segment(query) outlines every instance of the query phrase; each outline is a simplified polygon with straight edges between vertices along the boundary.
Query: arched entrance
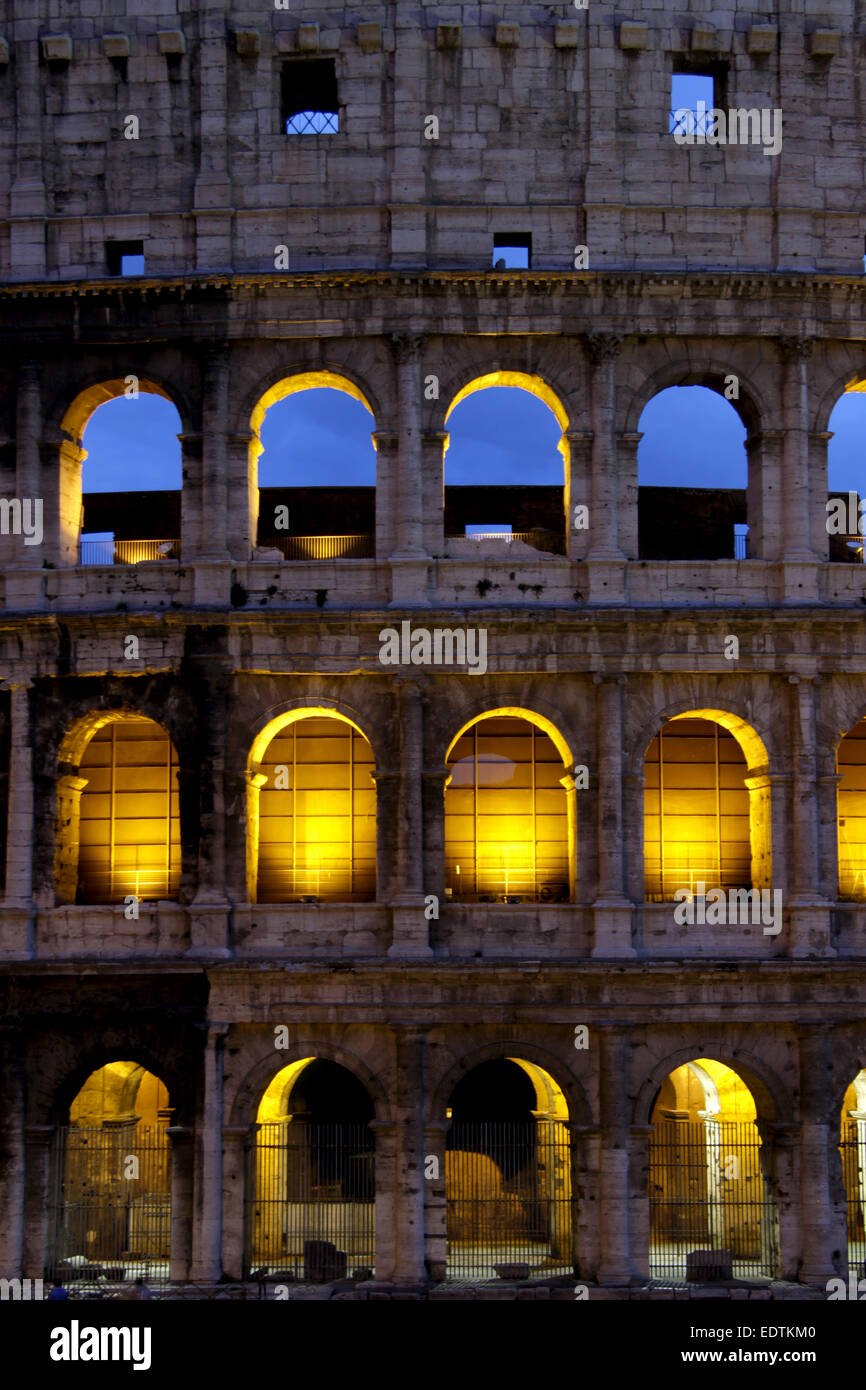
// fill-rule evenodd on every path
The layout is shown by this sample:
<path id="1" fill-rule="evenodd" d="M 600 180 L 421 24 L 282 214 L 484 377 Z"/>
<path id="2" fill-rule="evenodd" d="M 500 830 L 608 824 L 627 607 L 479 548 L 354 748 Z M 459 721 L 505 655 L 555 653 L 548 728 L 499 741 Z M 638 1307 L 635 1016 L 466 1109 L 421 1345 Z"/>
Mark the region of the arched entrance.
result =
<path id="1" fill-rule="evenodd" d="M 472 1070 L 454 1087 L 445 1116 L 449 1121 L 445 1160 L 446 1194 L 447 1278 L 480 1282 L 497 1276 L 523 1278 L 572 1273 L 574 1267 L 570 1141 L 566 1099 L 554 1079 L 539 1066 L 518 1058 L 500 1058 L 485 1062 Z"/>
<path id="2" fill-rule="evenodd" d="M 848 1266 L 858 1279 L 866 1277 L 866 1069 L 859 1072 L 846 1090 L 841 1113 L 840 1151 L 846 1200 L 848 1243 Z"/>
<path id="3" fill-rule="evenodd" d="M 49 1167 L 48 1226 L 46 1249 L 46 1277 L 75 1286 L 82 1292 L 94 1292 L 106 1284 L 126 1283 L 141 1277 L 149 1285 L 168 1281 L 171 1234 L 171 1179 L 169 1126 L 172 1114 L 165 1084 L 136 1061 L 113 1061 L 90 1074 L 69 1108 L 69 1124 L 58 1126 L 53 1135 Z"/>
<path id="4" fill-rule="evenodd" d="M 700 1058 L 672 1070 L 660 1089 L 653 1108 L 649 1154 L 650 1276 L 668 1284 L 760 1276 L 773 1277 L 777 1274 L 778 1246 L 772 1156 L 759 1131 L 755 1102 L 748 1087 L 734 1070 L 714 1059 Z"/>
<path id="5" fill-rule="evenodd" d="M 347 1277 L 372 1277 L 375 1270 L 375 1196 L 373 1103 L 364 1085 L 343 1065 L 310 1056 L 291 1063 L 275 1075 L 261 1099 L 248 1150 L 245 1270 L 248 1275 L 279 1275 L 287 1279 L 316 1283 Z"/>

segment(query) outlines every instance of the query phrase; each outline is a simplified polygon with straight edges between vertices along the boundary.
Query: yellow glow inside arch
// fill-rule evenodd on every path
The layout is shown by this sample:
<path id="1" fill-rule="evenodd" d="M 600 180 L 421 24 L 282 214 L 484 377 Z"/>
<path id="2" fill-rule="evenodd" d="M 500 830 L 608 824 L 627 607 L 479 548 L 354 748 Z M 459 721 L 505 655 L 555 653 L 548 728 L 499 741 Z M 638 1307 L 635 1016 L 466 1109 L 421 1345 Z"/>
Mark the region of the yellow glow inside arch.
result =
<path id="1" fill-rule="evenodd" d="M 291 1090 L 302 1071 L 315 1059 L 311 1056 L 296 1061 L 285 1066 L 275 1074 L 261 1098 L 256 1115 L 257 1124 L 275 1122 L 284 1119 L 287 1113 L 283 1106 L 283 1098 L 287 1096 L 290 1098 Z"/>
<path id="2" fill-rule="evenodd" d="M 262 395 L 253 409 L 250 419 L 250 429 L 252 434 L 251 449 L 256 460 L 264 450 L 260 438 L 260 429 L 268 410 L 277 403 L 295 394 L 312 389 L 333 389 L 344 393 L 359 402 L 376 421 L 372 408 L 362 391 L 346 377 L 326 369 L 317 369 L 297 373 L 283 378 Z M 377 443 L 373 435 L 374 448 Z"/>
<path id="3" fill-rule="evenodd" d="M 567 471 L 570 460 L 569 442 L 566 437 L 569 421 L 561 400 L 542 378 L 532 374 L 515 371 L 497 370 L 474 379 L 461 388 L 451 401 L 444 419 L 446 425 L 455 408 L 470 396 L 491 387 L 510 387 L 524 390 L 538 399 L 551 410 L 562 432 L 562 436 L 557 446 Z M 450 434 L 446 433 L 443 445 L 443 461 L 450 446 Z"/>
<path id="4" fill-rule="evenodd" d="M 521 707 L 503 706 L 474 715 L 461 726 L 449 745 L 446 755 L 446 762 L 450 758 L 455 746 L 471 727 L 477 723 L 490 719 L 508 717 L 522 719 L 544 732 L 550 739 L 562 759 L 564 766 L 570 768 L 572 764 L 572 756 L 567 743 L 552 721 L 545 716 Z"/>

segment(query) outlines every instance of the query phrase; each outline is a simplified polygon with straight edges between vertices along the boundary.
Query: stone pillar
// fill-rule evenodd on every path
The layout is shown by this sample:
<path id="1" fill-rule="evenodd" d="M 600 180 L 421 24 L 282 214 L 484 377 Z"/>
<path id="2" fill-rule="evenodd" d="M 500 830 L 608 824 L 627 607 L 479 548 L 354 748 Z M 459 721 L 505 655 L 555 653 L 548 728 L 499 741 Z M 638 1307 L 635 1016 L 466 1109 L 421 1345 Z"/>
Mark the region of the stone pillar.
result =
<path id="1" fill-rule="evenodd" d="M 8 1025 L 0 1036 L 2 1064 L 0 1068 L 0 1113 L 3 1117 L 0 1129 L 0 1278 L 20 1278 L 22 1271 L 24 1226 L 25 1176 L 26 1153 L 24 1132 L 25 1116 L 25 1058 L 22 1042 Z"/>
<path id="2" fill-rule="evenodd" d="M 425 431 L 422 436 L 422 488 L 424 524 L 422 544 L 430 555 L 442 555 L 445 548 L 444 478 L 445 445 L 449 437 L 447 431 Z"/>
<path id="3" fill-rule="evenodd" d="M 393 1104 L 397 1133 L 397 1167 L 393 1189 L 396 1256 L 392 1278 L 401 1281 L 416 1282 L 425 1279 L 425 1212 L 424 1145 L 425 1069 L 426 1034 L 414 1024 L 398 1021 L 388 1024 L 396 1039 L 395 1087 Z"/>
<path id="4" fill-rule="evenodd" d="M 197 890 L 190 909 L 190 955 L 227 956 L 228 901 L 226 895 L 225 751 L 227 746 L 227 708 L 230 673 L 224 670 L 221 659 L 199 656 L 193 660 L 198 670 L 196 689 L 204 747 L 199 771 L 199 840 Z"/>
<path id="5" fill-rule="evenodd" d="M 419 683 L 401 679 L 396 684 L 400 714 L 400 785 L 397 810 L 397 892 L 391 901 L 393 939 L 387 955 L 395 957 L 422 959 L 431 957 L 428 922 L 424 914 L 424 840 L 422 778 L 423 756 L 423 714 L 424 698 Z"/>
<path id="6" fill-rule="evenodd" d="M 815 561 L 827 555 L 817 556 L 811 546 L 809 451 L 809 401 L 807 363 L 812 351 L 812 340 L 800 337 L 779 338 L 779 346 L 782 359 L 782 416 L 784 424 L 783 455 L 783 492 L 784 559 L 786 564 L 785 599 L 798 602 L 816 601 L 818 597 Z"/>
<path id="7" fill-rule="evenodd" d="M 594 678 L 597 697 L 596 714 L 596 756 L 598 760 L 598 892 L 593 908 L 595 940 L 592 957 L 632 957 L 636 954 L 630 937 L 633 905 L 624 892 L 624 843 L 622 779 L 623 733 L 622 700 L 626 677 L 621 675 L 606 679 L 598 673 Z"/>
<path id="8" fill-rule="evenodd" d="M 34 953 L 33 926 L 33 846 L 34 812 L 33 765 L 29 694 L 31 686 L 29 681 L 14 681 L 5 683 L 10 692 L 10 743 L 8 785 L 7 830 L 4 900 L 0 914 L 0 957 L 15 959 L 30 958 Z"/>
<path id="9" fill-rule="evenodd" d="M 625 894 L 632 902 L 642 904 L 645 900 L 645 879 L 643 854 L 645 773 L 642 763 L 640 771 L 624 771 L 622 775 L 623 793 L 623 832 L 626 849 L 624 870 Z M 634 846 L 634 852 L 629 852 L 628 846 Z"/>
<path id="10" fill-rule="evenodd" d="M 204 509 L 202 490 L 202 473 L 203 441 L 201 433 L 185 433 L 178 437 L 181 445 L 182 459 L 181 525 L 180 546 L 181 561 L 188 562 L 199 555 L 204 545 L 202 532 Z"/>
<path id="11" fill-rule="evenodd" d="M 169 1277 L 172 1282 L 183 1282 L 189 1279 L 192 1254 L 194 1157 L 193 1131 L 189 1126 L 173 1125 L 167 1131 L 171 1146 L 170 1153 L 171 1208 L 170 1261 Z"/>
<path id="12" fill-rule="evenodd" d="M 617 465 L 615 364 L 622 347 L 622 338 L 610 333 L 592 333 L 587 335 L 586 344 L 593 365 L 590 392 L 592 428 L 590 534 L 589 560 L 603 562 L 618 567 L 624 556 L 618 541 L 617 496 Z"/>
<path id="13" fill-rule="evenodd" d="M 826 897 L 832 902 L 838 901 L 840 892 L 840 875 L 838 845 L 839 839 L 838 788 L 843 778 L 843 774 L 833 772 L 816 776 L 818 793 L 819 849 L 819 881 L 824 888 Z"/>
<path id="14" fill-rule="evenodd" d="M 49 1170 L 52 1138 L 55 1132 L 54 1125 L 29 1126 L 25 1130 L 25 1187 L 23 1213 L 23 1236 L 22 1277 L 34 1279 L 42 1278 L 47 1260 L 53 1255 L 52 1242 L 45 1237 L 50 1223 Z"/>
<path id="15" fill-rule="evenodd" d="M 203 1060 L 204 1080 L 202 1107 L 200 1112 L 196 1149 L 195 1192 L 195 1218 L 193 1232 L 193 1248 L 192 1279 L 205 1283 L 217 1281 L 221 1273 L 222 1181 L 222 1153 L 223 1058 L 225 1038 L 229 1028 L 228 1023 L 209 1024 Z"/>
<path id="16" fill-rule="evenodd" d="M 42 164 L 43 152 L 41 115 L 43 98 L 39 60 L 39 34 L 44 25 L 35 8 L 33 18 L 14 18 L 11 25 L 14 38 L 14 80 L 15 118 L 15 172 L 9 200 L 10 236 L 10 259 L 13 279 L 27 280 L 42 279 L 46 273 L 45 219 L 46 211 L 46 194 Z"/>
<path id="17" fill-rule="evenodd" d="M 392 607 L 429 607 L 426 592 L 429 558 L 423 547 L 423 496 L 421 427 L 422 423 L 422 389 L 420 359 L 425 337 L 417 334 L 393 335 L 392 341 L 397 365 L 399 413 L 398 479 L 396 491 L 399 506 L 396 530 L 398 548 L 392 555 Z"/>
<path id="18" fill-rule="evenodd" d="M 835 1034 L 833 1025 L 822 1021 L 806 1020 L 798 1023 L 797 1032 L 800 1067 L 800 1183 L 802 1242 L 802 1260 L 799 1278 L 804 1283 L 823 1284 L 847 1267 L 847 1240 L 844 1219 L 832 1206 L 830 1188 L 830 1148 L 838 1143 L 838 1115 L 827 1115 L 828 1101 L 834 1094 L 832 1057 Z"/>
<path id="19" fill-rule="evenodd" d="M 228 492 L 227 548 L 232 558 L 241 563 L 250 562 L 257 539 L 258 517 L 258 484 L 250 478 L 250 457 L 252 436 L 249 432 L 241 433 L 229 433 L 226 437 L 227 488 Z"/>
<path id="20" fill-rule="evenodd" d="M 399 436 L 394 432 L 377 431 L 372 435 L 376 451 L 375 536 L 375 554 L 377 558 L 389 557 L 398 549 L 397 520 L 399 504 Z"/>
<path id="21" fill-rule="evenodd" d="M 247 1167 L 251 1141 L 250 1127 L 245 1125 L 223 1127 L 223 1191 L 222 1224 L 222 1267 L 227 1277 L 239 1282 L 244 1277 L 244 1243 Z"/>
<path id="22" fill-rule="evenodd" d="M 785 434 L 783 430 L 766 430 L 758 434 L 750 434 L 746 441 L 748 464 L 747 498 L 748 544 L 748 558 L 769 561 L 778 561 L 783 557 L 785 533 L 782 514 L 783 500 L 782 457 Z"/>
<path id="23" fill-rule="evenodd" d="M 425 115 L 430 108 L 422 104 L 423 86 L 419 77 L 428 58 L 424 51 L 425 37 L 413 15 L 395 10 L 392 23 L 395 31 L 394 51 L 389 57 L 394 69 L 388 99 L 392 102 L 393 122 L 389 155 L 390 177 L 389 213 L 391 266 L 407 269 L 425 269 L 427 262 L 427 224 L 426 153 L 431 143 L 424 137 Z M 459 63 L 462 54 L 438 54 L 438 63 Z"/>
<path id="24" fill-rule="evenodd" d="M 798 1165 L 795 1161 L 800 1131 L 800 1124 L 766 1120 L 759 1117 L 756 1122 L 761 1141 L 760 1164 L 768 1194 L 775 1201 L 776 1225 L 778 1244 L 779 1278 L 793 1282 L 797 1281 L 801 1258 L 802 1233 L 801 1228 L 801 1201 L 796 1182 Z M 774 1236 L 774 1231 L 766 1226 L 761 1233 L 763 1255 Z"/>
<path id="25" fill-rule="evenodd" d="M 628 1130 L 628 1098 L 630 1073 L 629 1026 L 624 1024 L 598 1024 L 592 1031 L 599 1041 L 599 1091 L 601 1143 L 599 1158 L 599 1261 L 598 1282 L 603 1285 L 628 1285 L 632 1272 L 630 1220 L 630 1172 Z"/>
<path id="26" fill-rule="evenodd" d="M 569 1123 L 571 1138 L 572 1172 L 572 1189 L 574 1200 L 573 1220 L 575 1224 L 576 1276 L 583 1281 L 596 1282 L 598 1275 L 600 1231 L 599 1173 L 600 1155 L 600 1131 L 599 1126 Z"/>
<path id="27" fill-rule="evenodd" d="M 398 1223 L 396 1218 L 398 1161 L 397 1154 L 397 1125 L 389 1121 L 372 1120 L 369 1126 L 375 1137 L 375 1276 L 378 1283 L 390 1283 L 395 1276 L 398 1257 Z"/>
<path id="28" fill-rule="evenodd" d="M 829 558 L 830 537 L 827 528 L 828 459 L 828 445 L 835 432 L 829 431 L 810 431 L 808 435 L 808 474 L 810 482 L 809 499 L 810 532 L 809 543 L 814 556 L 823 561 Z"/>
<path id="29" fill-rule="evenodd" d="M 424 769 L 422 776 L 423 790 L 424 860 L 423 887 L 426 895 L 433 894 L 439 899 L 440 911 L 446 900 L 445 889 L 445 786 L 451 775 L 451 768 Z"/>
<path id="30" fill-rule="evenodd" d="M 219 344 L 208 350 L 203 368 L 202 393 L 202 504 L 198 558 L 223 561 L 229 559 L 226 541 L 227 527 L 227 485 L 228 469 L 227 432 L 229 400 L 230 359 L 227 344 Z"/>
<path id="31" fill-rule="evenodd" d="M 593 539 L 592 494 L 592 459 L 593 431 L 573 430 L 563 434 L 559 447 L 566 461 L 565 494 L 566 554 L 570 560 L 584 560 L 588 555 Z M 575 518 L 575 509 L 585 505 L 589 514 L 587 526 L 583 514 Z M 581 523 L 578 530 L 575 526 L 576 518 Z"/>
<path id="32" fill-rule="evenodd" d="M 230 270 L 232 263 L 231 233 L 232 221 L 232 195 L 227 156 L 226 122 L 228 106 L 227 83 L 226 19 L 224 7 L 213 0 L 204 0 L 197 12 L 199 45 L 198 64 L 200 106 L 199 113 L 199 165 L 195 184 L 193 214 L 195 218 L 197 270 Z"/>
<path id="33" fill-rule="evenodd" d="M 448 1121 L 429 1122 L 424 1128 L 423 1162 L 422 1173 L 424 1192 L 425 1265 L 429 1278 L 436 1283 L 445 1280 L 447 1269 L 447 1197 L 446 1138 L 449 1125 Z M 431 1176 L 426 1175 L 429 1163 Z"/>
<path id="34" fill-rule="evenodd" d="M 655 1127 L 650 1125 L 630 1125 L 628 1132 L 631 1158 L 630 1163 L 630 1233 L 632 1274 L 646 1281 L 649 1277 L 650 1229 L 649 1183 L 649 1148 Z"/>
<path id="35" fill-rule="evenodd" d="M 617 477 L 618 545 L 627 559 L 634 560 L 639 559 L 639 515 L 638 508 L 639 492 L 638 447 L 644 433 L 619 431 L 616 436 L 617 446 Z"/>
<path id="36" fill-rule="evenodd" d="M 792 735 L 791 741 L 793 770 L 791 803 L 792 893 L 790 908 L 793 933 L 790 952 L 793 957 L 835 954 L 830 942 L 829 905 L 821 892 L 818 877 L 818 850 L 819 846 L 816 775 L 817 771 L 815 681 L 810 677 L 789 676 L 792 699 L 791 715 Z"/>

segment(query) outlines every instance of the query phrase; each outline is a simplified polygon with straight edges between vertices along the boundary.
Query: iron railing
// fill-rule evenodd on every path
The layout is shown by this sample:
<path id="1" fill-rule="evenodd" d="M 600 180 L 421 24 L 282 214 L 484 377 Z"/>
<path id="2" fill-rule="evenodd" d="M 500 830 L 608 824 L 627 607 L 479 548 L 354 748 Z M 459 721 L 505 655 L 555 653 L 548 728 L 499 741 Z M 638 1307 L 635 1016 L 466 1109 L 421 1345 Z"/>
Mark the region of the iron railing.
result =
<path id="1" fill-rule="evenodd" d="M 858 1279 L 866 1277 L 866 1120 L 847 1119 L 843 1121 L 840 1151 L 846 1199 L 849 1272 L 855 1274 Z"/>
<path id="2" fill-rule="evenodd" d="M 353 1123 L 318 1124 L 294 1119 L 254 1125 L 247 1163 L 245 1239 L 247 1276 L 284 1273 L 294 1279 L 317 1283 L 375 1270 L 375 1209 L 374 1136 L 368 1125 Z"/>
<path id="3" fill-rule="evenodd" d="M 80 553 L 79 562 L 81 566 L 100 565 L 130 565 L 142 562 L 180 559 L 180 539 L 148 539 L 112 540 L 82 540 L 79 547 Z"/>
<path id="4" fill-rule="evenodd" d="M 448 1279 L 478 1282 L 500 1278 L 542 1277 L 574 1272 L 572 1191 L 569 1136 L 564 1124 L 556 1120 L 518 1122 L 452 1122 L 447 1138 L 446 1157 L 446 1274 Z"/>
<path id="5" fill-rule="evenodd" d="M 668 1283 L 683 1284 L 713 1278 L 776 1277 L 778 1263 L 776 1214 L 771 1154 L 764 1148 L 754 1122 L 720 1122 L 710 1119 L 703 1121 L 664 1120 L 655 1123 L 649 1146 L 650 1276 Z"/>
<path id="6" fill-rule="evenodd" d="M 162 1284 L 168 1281 L 171 1227 L 170 1141 L 165 1125 L 147 1125 L 137 1120 L 98 1127 L 60 1126 L 52 1136 L 49 1160 L 48 1228 L 45 1277 L 67 1284 L 73 1283 L 82 1293 L 144 1277 L 147 1284 Z"/>
<path id="7" fill-rule="evenodd" d="M 297 113 L 286 120 L 286 134 L 333 134 L 339 132 L 339 113 L 309 110 Z"/>
<path id="8" fill-rule="evenodd" d="M 339 559 L 365 559 L 374 557 L 374 537 L 370 534 L 339 535 L 282 536 L 260 541 L 260 546 L 272 546 L 280 550 L 285 561 L 315 561 Z"/>

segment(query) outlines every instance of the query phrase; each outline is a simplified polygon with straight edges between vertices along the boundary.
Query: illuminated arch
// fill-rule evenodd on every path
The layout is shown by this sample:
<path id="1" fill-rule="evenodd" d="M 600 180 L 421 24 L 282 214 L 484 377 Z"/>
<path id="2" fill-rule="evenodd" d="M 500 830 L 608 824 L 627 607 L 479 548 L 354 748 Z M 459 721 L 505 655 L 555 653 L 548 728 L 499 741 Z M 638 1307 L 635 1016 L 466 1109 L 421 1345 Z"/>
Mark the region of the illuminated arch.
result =
<path id="1" fill-rule="evenodd" d="M 840 1116 L 840 1155 L 846 1210 L 848 1265 L 850 1271 L 860 1273 L 866 1258 L 866 1070 L 860 1069 L 846 1089 Z"/>
<path id="2" fill-rule="evenodd" d="M 574 855 L 575 833 L 574 783 L 545 752 L 549 746 L 565 767 L 571 765 L 568 746 L 551 721 L 542 715 L 510 706 L 479 713 L 465 723 L 447 749 L 446 766 L 460 752 L 445 783 L 445 843 L 446 895 L 459 901 L 572 901 L 575 887 Z M 498 728 L 480 733 L 492 721 L 498 722 Z M 500 752 L 493 744 L 501 741 Z"/>
<path id="3" fill-rule="evenodd" d="M 772 845 L 769 767 L 766 747 L 757 732 L 736 714 L 712 708 L 693 708 L 664 719 L 644 751 L 644 872 L 646 901 L 672 901 L 677 890 L 699 891 L 720 888 L 763 888 L 771 885 Z M 737 786 L 726 770 L 732 759 L 716 733 L 712 756 L 674 758 L 680 737 L 702 737 L 701 729 L 688 730 L 687 725 L 698 720 L 724 730 L 734 741 L 743 760 L 742 786 Z M 670 725 L 675 725 L 673 747 L 665 755 L 664 736 Z M 732 834 L 737 819 L 741 822 L 740 833 Z"/>
<path id="4" fill-rule="evenodd" d="M 276 1051 L 273 1045 L 274 1037 L 269 1035 L 270 1048 L 265 1055 L 254 1061 L 243 1076 L 230 1103 L 230 1124 L 243 1127 L 255 1123 L 266 1094 L 270 1096 L 268 1103 L 269 1109 L 284 1096 L 285 1084 L 278 1079 L 285 1074 L 294 1083 L 308 1063 L 314 1059 L 332 1061 L 351 1073 L 364 1087 L 371 1097 L 377 1119 L 388 1122 L 392 1119 L 391 1091 L 377 1073 L 370 1068 L 362 1056 L 326 1038 L 305 1037 L 295 1041 L 284 1050 Z M 282 1002 L 289 1006 L 291 1000 L 277 1001 L 274 1005 L 274 1016 L 279 1016 Z"/>
<path id="5" fill-rule="evenodd" d="M 61 422 L 61 430 L 67 437 L 70 447 L 79 451 L 75 460 L 82 463 L 87 454 L 81 449 L 81 440 L 85 429 L 91 417 L 99 407 L 119 397 L 124 397 L 129 385 L 125 377 L 98 381 L 81 391 L 67 408 Z M 165 387 L 151 377 L 138 377 L 136 388 L 140 393 L 160 396 L 174 406 L 183 421 L 183 416 L 177 402 Z"/>
<path id="6" fill-rule="evenodd" d="M 661 393 L 673 387 L 701 386 L 728 400 L 749 434 L 760 432 L 762 419 L 766 419 L 771 414 L 762 395 L 756 388 L 753 373 L 748 376 L 741 363 L 736 366 L 715 359 L 697 366 L 690 361 L 668 362 L 644 378 L 632 392 L 620 426 L 625 432 L 634 433 L 640 430 L 640 420 L 647 405 Z M 725 383 L 736 376 L 740 396 L 735 400 L 725 396 Z M 625 385 L 623 389 L 624 396 L 628 389 Z"/>
<path id="7" fill-rule="evenodd" d="M 375 754 L 370 740 L 355 721 L 333 707 L 308 705 L 287 709 L 270 719 L 252 740 L 247 769 L 247 883 L 250 901 L 371 901 L 375 899 L 376 865 L 376 829 Z M 312 721 L 341 725 L 349 731 L 346 755 L 347 787 L 335 787 L 323 781 L 314 809 L 306 809 L 316 764 L 304 742 L 331 734 L 313 726 Z M 292 730 L 291 765 L 282 756 L 267 764 L 266 754 L 287 730 Z M 271 787 L 265 767 L 274 768 Z M 298 761 L 298 738 L 302 744 Z"/>
<path id="8" fill-rule="evenodd" d="M 538 399 L 551 410 L 564 434 L 569 428 L 568 417 L 561 400 L 544 379 L 539 376 L 518 371 L 504 370 L 496 370 L 474 378 L 456 392 L 446 411 L 444 418 L 445 425 L 454 410 L 459 404 L 473 394 L 491 387 L 513 387 L 526 391 Z"/>
<path id="9" fill-rule="evenodd" d="M 92 1072 L 80 1086 L 69 1108 L 69 1122 L 85 1127 L 122 1120 L 140 1119 L 146 1123 L 155 1124 L 162 1118 L 167 1122 L 169 1092 L 161 1078 L 136 1061 L 124 1060 L 107 1062 Z"/>
<path id="10" fill-rule="evenodd" d="M 836 790 L 837 812 L 838 894 L 840 899 L 852 901 L 866 901 L 866 717 L 847 731 L 839 741 L 836 750 L 836 772 L 840 777 Z"/>
<path id="11" fill-rule="evenodd" d="M 312 389 L 328 388 L 343 392 L 360 403 L 375 421 L 375 413 L 367 397 L 357 384 L 341 373 L 328 369 L 299 370 L 282 377 L 266 390 L 255 403 L 251 412 L 249 425 L 252 436 L 250 447 L 251 463 L 255 465 L 263 450 L 260 438 L 260 429 L 268 410 L 277 403 L 295 394 Z M 374 447 L 377 442 L 373 436 Z"/>

